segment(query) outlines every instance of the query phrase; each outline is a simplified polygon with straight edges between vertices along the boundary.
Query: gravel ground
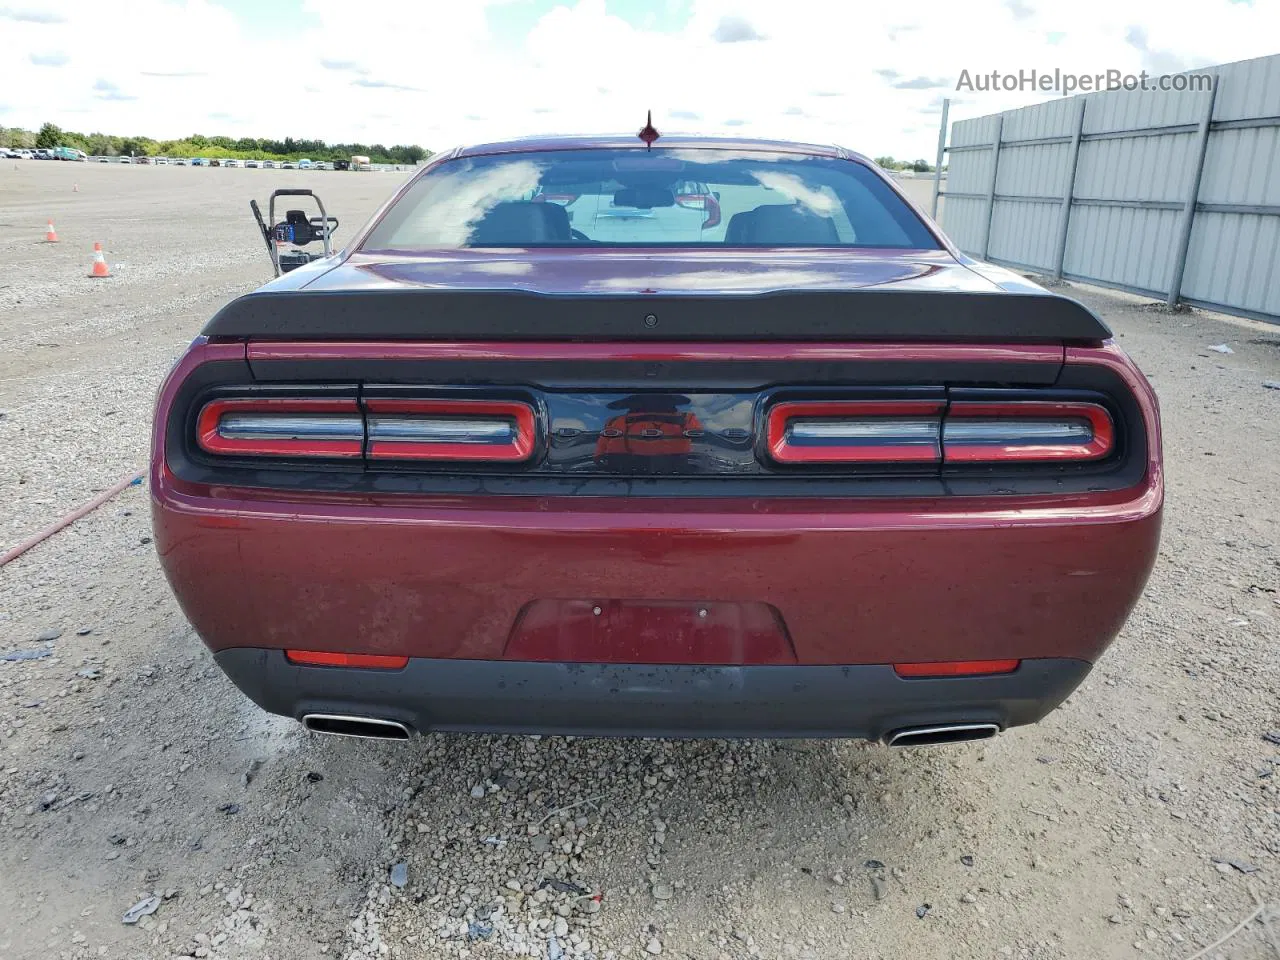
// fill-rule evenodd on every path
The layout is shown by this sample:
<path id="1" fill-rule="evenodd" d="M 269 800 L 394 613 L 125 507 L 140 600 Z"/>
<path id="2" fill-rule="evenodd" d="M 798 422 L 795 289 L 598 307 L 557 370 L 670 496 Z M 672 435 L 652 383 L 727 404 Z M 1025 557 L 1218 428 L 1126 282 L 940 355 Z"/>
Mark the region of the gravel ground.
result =
<path id="1" fill-rule="evenodd" d="M 150 544 L 145 492 L 137 486 L 0 571 L 0 655 L 26 649 L 49 655 L 0 667 L 0 956 L 19 958 L 280 958 L 662 956 L 714 960 L 724 957 L 1188 958 L 1280 892 L 1280 743 L 1280 620 L 1280 389 L 1280 329 L 1202 315 L 1155 312 L 1133 298 L 1072 289 L 1105 316 L 1157 387 L 1164 407 L 1169 493 L 1163 550 L 1148 591 L 1116 644 L 1071 701 L 1041 724 L 980 744 L 902 752 L 851 742 L 680 741 L 448 736 L 395 745 L 319 738 L 256 710 L 219 674 L 168 592 Z M 245 205 L 273 185 L 313 185 L 350 228 L 396 183 L 383 175 L 24 163 L 0 171 L 0 548 L 19 541 L 145 461 L 151 400 L 167 365 L 219 304 L 265 279 L 268 265 Z M 1257 923 L 1209 955 L 1242 960 L 1273 956 Z M 92 241 L 103 241 L 114 278 L 87 280 Z M 124 926 L 123 913 L 154 896 L 155 912 Z M 52 215 L 62 242 L 40 242 Z"/>

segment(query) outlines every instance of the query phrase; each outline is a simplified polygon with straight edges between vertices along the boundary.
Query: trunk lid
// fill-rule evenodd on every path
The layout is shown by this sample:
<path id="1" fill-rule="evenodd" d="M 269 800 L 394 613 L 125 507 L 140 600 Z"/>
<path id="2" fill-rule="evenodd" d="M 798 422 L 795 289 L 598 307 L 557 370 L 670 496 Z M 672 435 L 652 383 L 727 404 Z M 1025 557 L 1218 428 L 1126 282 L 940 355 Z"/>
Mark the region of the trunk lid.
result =
<path id="1" fill-rule="evenodd" d="M 210 337 L 311 340 L 688 341 L 912 341 L 998 343 L 1096 343 L 1111 337 L 1106 325 L 1082 304 L 1030 285 L 1014 290 L 982 276 L 943 251 L 781 250 L 648 251 L 636 248 L 594 251 L 587 257 L 579 250 L 450 251 L 401 257 L 357 255 L 315 274 L 299 271 L 225 306 L 203 331 Z"/>

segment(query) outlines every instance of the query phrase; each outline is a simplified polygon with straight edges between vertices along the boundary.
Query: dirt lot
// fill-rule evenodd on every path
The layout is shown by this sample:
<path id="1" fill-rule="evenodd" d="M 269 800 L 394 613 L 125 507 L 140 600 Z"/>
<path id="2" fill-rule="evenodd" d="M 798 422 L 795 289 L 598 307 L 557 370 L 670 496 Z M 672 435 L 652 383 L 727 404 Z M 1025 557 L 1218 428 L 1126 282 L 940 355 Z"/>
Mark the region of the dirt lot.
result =
<path id="1" fill-rule="evenodd" d="M 1170 493 L 1161 558 L 1147 593 L 1115 647 L 1061 711 L 989 743 L 903 752 L 858 743 L 610 741 L 559 738 L 429 737 L 403 747 L 319 738 L 257 711 L 219 674 L 167 591 L 150 544 L 146 492 L 138 486 L 0 571 L 0 652 L 50 649 L 52 656 L 0 664 L 0 958 L 318 957 L 666 956 L 695 958 L 1188 958 L 1280 892 L 1280 745 L 1264 738 L 1280 736 L 1280 389 L 1280 329 L 1146 310 L 1135 300 L 1075 290 L 1106 317 L 1161 393 Z M 245 205 L 274 185 L 311 184 L 352 227 L 396 184 L 395 175 L 5 163 L 0 184 L 0 548 L 15 543 L 145 462 L 151 401 L 161 375 L 213 309 L 265 279 L 267 262 Z M 1211 957 L 1268 958 L 1262 925 L 1253 924 Z M 114 277 L 87 280 L 93 241 L 103 241 Z M 156 893 L 160 907 L 134 927 L 120 922 L 125 910 Z M 50 216 L 61 243 L 41 243 Z"/>

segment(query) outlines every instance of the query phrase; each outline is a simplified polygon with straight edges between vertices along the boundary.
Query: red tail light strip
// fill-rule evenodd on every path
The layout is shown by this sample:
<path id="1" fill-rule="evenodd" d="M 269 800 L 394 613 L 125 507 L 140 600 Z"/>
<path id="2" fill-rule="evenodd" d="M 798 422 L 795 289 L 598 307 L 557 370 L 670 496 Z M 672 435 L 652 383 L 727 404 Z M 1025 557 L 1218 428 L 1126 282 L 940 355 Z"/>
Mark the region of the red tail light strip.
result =
<path id="1" fill-rule="evenodd" d="M 1020 665 L 1020 659 L 999 659 L 993 660 L 901 663 L 892 665 L 899 677 L 915 679 L 991 675 L 1013 673 Z"/>
<path id="2" fill-rule="evenodd" d="M 409 656 L 356 654 L 321 651 L 308 651 L 291 649 L 285 651 L 286 659 L 291 663 L 310 666 L 344 667 L 374 669 L 401 669 L 408 665 Z"/>
<path id="3" fill-rule="evenodd" d="M 201 409 L 197 422 L 197 442 L 203 450 L 214 455 L 330 458 L 360 458 L 363 452 L 363 419 L 356 399 L 292 398 L 229 398 L 210 401 Z"/>
<path id="4" fill-rule="evenodd" d="M 383 460 L 521 462 L 531 459 L 535 446 L 535 416 L 532 406 L 518 401 L 385 399 L 371 398 L 364 401 L 368 415 L 368 458 Z"/>
<path id="5" fill-rule="evenodd" d="M 770 408 L 767 418 L 767 445 L 770 456 L 779 463 L 937 463 L 941 461 L 940 438 L 943 402 L 939 401 L 800 401 L 779 403 Z"/>
<path id="6" fill-rule="evenodd" d="M 952 463 L 997 462 L 1091 461 L 1106 457 L 1115 447 L 1115 430 L 1111 416 L 1102 405 L 1090 403 L 1027 400 L 1006 402 L 960 401 L 950 404 L 943 427 L 942 440 L 944 462 Z"/>

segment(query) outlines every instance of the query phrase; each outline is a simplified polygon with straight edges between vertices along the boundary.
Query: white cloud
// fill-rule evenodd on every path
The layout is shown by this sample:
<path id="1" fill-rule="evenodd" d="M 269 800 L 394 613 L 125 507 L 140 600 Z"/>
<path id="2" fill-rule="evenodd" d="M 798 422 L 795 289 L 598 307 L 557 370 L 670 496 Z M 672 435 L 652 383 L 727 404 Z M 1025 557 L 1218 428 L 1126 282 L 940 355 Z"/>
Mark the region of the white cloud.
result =
<path id="1" fill-rule="evenodd" d="M 416 142 L 433 149 L 538 132 L 635 132 L 651 108 L 658 129 L 838 142 L 866 153 L 933 157 L 939 96 L 953 96 L 952 118 L 960 119 L 1044 99 L 1044 94 L 954 94 L 959 73 L 1061 68 L 1076 73 L 1203 66 L 1272 53 L 1280 28 L 1280 3 L 1209 0 L 1183 7 L 1158 0 L 967 0 L 918 0 L 910 5 L 761 0 L 692 0 L 683 24 L 649 13 L 627 19 L 604 0 L 566 0 L 537 17 L 527 0 L 303 0 L 303 27 L 286 40 L 244 21 L 214 0 L 134 0 L 108 8 L 75 0 L 43 0 L 18 7 L 0 5 L 0 30 L 7 55 L 0 58 L 3 124 L 36 127 L 47 119 L 73 129 L 173 137 L 189 134 L 320 137 L 333 141 Z"/>
<path id="2" fill-rule="evenodd" d="M 44 10 L 33 8 L 6 7 L 0 7 L 0 19 L 31 23 L 48 24 L 63 22 L 63 18 L 55 11 Z"/>

